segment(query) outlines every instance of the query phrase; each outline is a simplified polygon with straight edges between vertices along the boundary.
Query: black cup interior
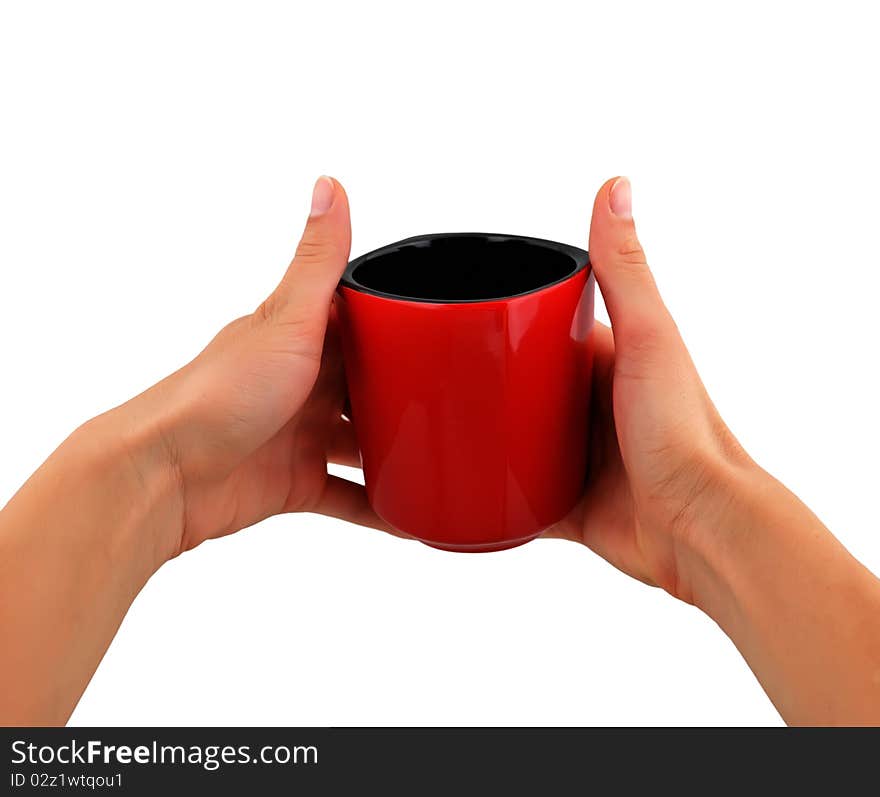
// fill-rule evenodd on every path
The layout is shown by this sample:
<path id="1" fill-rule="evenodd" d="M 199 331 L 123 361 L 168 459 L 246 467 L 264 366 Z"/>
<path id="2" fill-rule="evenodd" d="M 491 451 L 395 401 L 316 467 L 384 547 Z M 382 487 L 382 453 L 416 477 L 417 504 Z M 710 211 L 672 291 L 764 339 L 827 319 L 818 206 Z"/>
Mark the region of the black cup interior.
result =
<path id="1" fill-rule="evenodd" d="M 466 302 L 508 298 L 538 290 L 565 279 L 586 265 L 588 258 L 585 251 L 554 242 L 516 236 L 466 233 L 420 236 L 387 246 L 356 259 L 349 264 L 342 281 L 350 288 L 397 298 L 430 302 Z"/>

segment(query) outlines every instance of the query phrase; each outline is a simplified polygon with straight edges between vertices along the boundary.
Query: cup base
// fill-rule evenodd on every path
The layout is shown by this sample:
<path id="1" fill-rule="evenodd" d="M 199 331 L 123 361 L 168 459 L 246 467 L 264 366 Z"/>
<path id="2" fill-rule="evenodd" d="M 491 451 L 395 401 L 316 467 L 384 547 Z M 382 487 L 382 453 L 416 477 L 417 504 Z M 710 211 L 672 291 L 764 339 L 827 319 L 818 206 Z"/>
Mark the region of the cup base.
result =
<path id="1" fill-rule="evenodd" d="M 419 541 L 430 547 L 440 550 L 459 553 L 486 553 L 502 551 L 523 545 L 535 539 L 540 536 L 541 532 L 536 533 L 519 539 L 479 544 L 448 544 L 419 539 Z"/>

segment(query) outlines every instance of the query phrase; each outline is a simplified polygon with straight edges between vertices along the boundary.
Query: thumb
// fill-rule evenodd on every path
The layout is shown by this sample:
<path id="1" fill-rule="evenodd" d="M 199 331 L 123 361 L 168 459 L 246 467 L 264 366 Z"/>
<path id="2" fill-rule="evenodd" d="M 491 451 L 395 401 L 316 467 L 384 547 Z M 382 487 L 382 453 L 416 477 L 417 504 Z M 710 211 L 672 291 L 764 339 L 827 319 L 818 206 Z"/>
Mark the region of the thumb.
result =
<path id="1" fill-rule="evenodd" d="M 589 248 L 591 264 L 602 293 L 612 324 L 616 349 L 621 352 L 641 348 L 644 343 L 677 335 L 677 330 L 662 300 L 638 239 L 632 217 L 631 187 L 628 178 L 619 177 L 606 182 L 599 191 L 595 200 L 591 224 Z"/>
<path id="2" fill-rule="evenodd" d="M 315 337 L 319 350 L 324 333 L 334 292 L 348 261 L 351 235 L 348 199 L 342 186 L 331 177 L 322 176 L 315 183 L 310 214 L 294 258 L 278 286 L 260 308 L 260 313 L 265 317 L 284 323 L 295 323 L 307 337 Z"/>

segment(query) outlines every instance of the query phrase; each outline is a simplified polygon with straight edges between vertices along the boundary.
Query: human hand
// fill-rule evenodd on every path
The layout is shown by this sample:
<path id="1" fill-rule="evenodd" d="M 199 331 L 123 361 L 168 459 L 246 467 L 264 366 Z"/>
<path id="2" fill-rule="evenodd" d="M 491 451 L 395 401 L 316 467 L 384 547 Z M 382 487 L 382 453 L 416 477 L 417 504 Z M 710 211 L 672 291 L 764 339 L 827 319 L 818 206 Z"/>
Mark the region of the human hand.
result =
<path id="1" fill-rule="evenodd" d="M 803 503 L 748 456 L 725 425 L 708 396 L 668 310 L 664 306 L 635 233 L 629 182 L 622 178 L 605 183 L 594 204 L 589 247 L 591 262 L 613 326 L 596 325 L 589 470 L 584 495 L 575 511 L 545 534 L 582 542 L 624 572 L 699 607 L 717 622 L 741 652 L 784 719 L 793 724 L 876 724 L 880 715 L 877 663 L 880 659 L 880 635 L 872 632 L 880 605 L 880 581 L 854 558 Z"/>
<path id="2" fill-rule="evenodd" d="M 346 393 L 333 299 L 335 288 L 348 260 L 350 241 L 349 206 L 342 185 L 324 176 L 315 185 L 311 213 L 294 258 L 279 285 L 254 313 L 235 320 L 222 330 L 193 361 L 141 395 L 96 421 L 122 428 L 131 445 L 133 463 L 163 461 L 176 486 L 179 517 L 162 539 L 162 556 L 169 558 L 210 538 L 226 535 L 277 513 L 312 511 L 379 528 L 388 528 L 370 509 L 362 486 L 327 473 L 327 461 L 360 466 L 352 424 L 341 416 Z M 149 458 L 138 453 L 149 447 Z"/>
<path id="3" fill-rule="evenodd" d="M 631 210 L 631 187 L 624 177 L 603 184 L 594 203 L 589 246 L 591 262 L 612 323 L 612 329 L 596 322 L 594 380 L 591 416 L 590 470 L 584 495 L 574 513 L 544 535 L 582 542 L 621 570 L 649 584 L 661 586 L 675 596 L 693 603 L 691 560 L 702 542 L 695 538 L 705 527 L 717 524 L 732 502 L 738 479 L 755 467 L 720 417 L 703 386 L 677 328 L 661 298 L 636 235 Z"/>
<path id="4" fill-rule="evenodd" d="M 66 721 L 136 594 L 162 563 L 207 539 L 231 533 L 279 512 L 316 511 L 361 524 L 387 528 L 370 509 L 362 486 L 327 474 L 327 461 L 359 465 L 352 425 L 341 416 L 346 392 L 333 304 L 334 291 L 348 260 L 350 233 L 348 202 L 341 185 L 323 177 L 315 185 L 310 217 L 295 257 L 280 284 L 255 312 L 228 324 L 193 361 L 132 400 L 84 424 L 69 437 L 28 480 L 0 513 L 0 630 L 17 644 L 0 658 L 0 680 L 18 685 L 0 698 L 0 723 L 58 724 Z"/>

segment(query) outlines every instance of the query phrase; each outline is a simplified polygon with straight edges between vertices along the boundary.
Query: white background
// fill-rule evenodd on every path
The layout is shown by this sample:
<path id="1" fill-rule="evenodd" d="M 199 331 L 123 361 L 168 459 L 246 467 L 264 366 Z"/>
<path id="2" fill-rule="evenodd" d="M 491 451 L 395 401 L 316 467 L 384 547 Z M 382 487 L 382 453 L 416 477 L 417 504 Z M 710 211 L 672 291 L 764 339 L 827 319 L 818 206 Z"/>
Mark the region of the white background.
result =
<path id="1" fill-rule="evenodd" d="M 880 445 L 877 378 L 880 182 L 876 28 L 865 4 L 699 3 L 338 3 L 3 3 L 0 25 L 0 504 L 79 422 L 126 399 L 192 357 L 225 322 L 256 307 L 281 276 L 302 229 L 314 178 L 325 171 L 343 181 L 351 196 L 355 253 L 416 233 L 457 230 L 513 231 L 585 245 L 593 194 L 606 177 L 626 173 L 633 181 L 635 218 L 659 283 L 721 413 L 755 458 L 802 496 L 858 557 L 880 572 L 876 453 Z M 541 541 L 501 554 L 455 556 L 317 516 L 284 516 L 187 554 L 163 568 L 140 595 L 72 719 L 76 724 L 779 724 L 780 720 L 730 641 L 700 612 L 621 575 L 587 550 L 570 543 Z"/>

